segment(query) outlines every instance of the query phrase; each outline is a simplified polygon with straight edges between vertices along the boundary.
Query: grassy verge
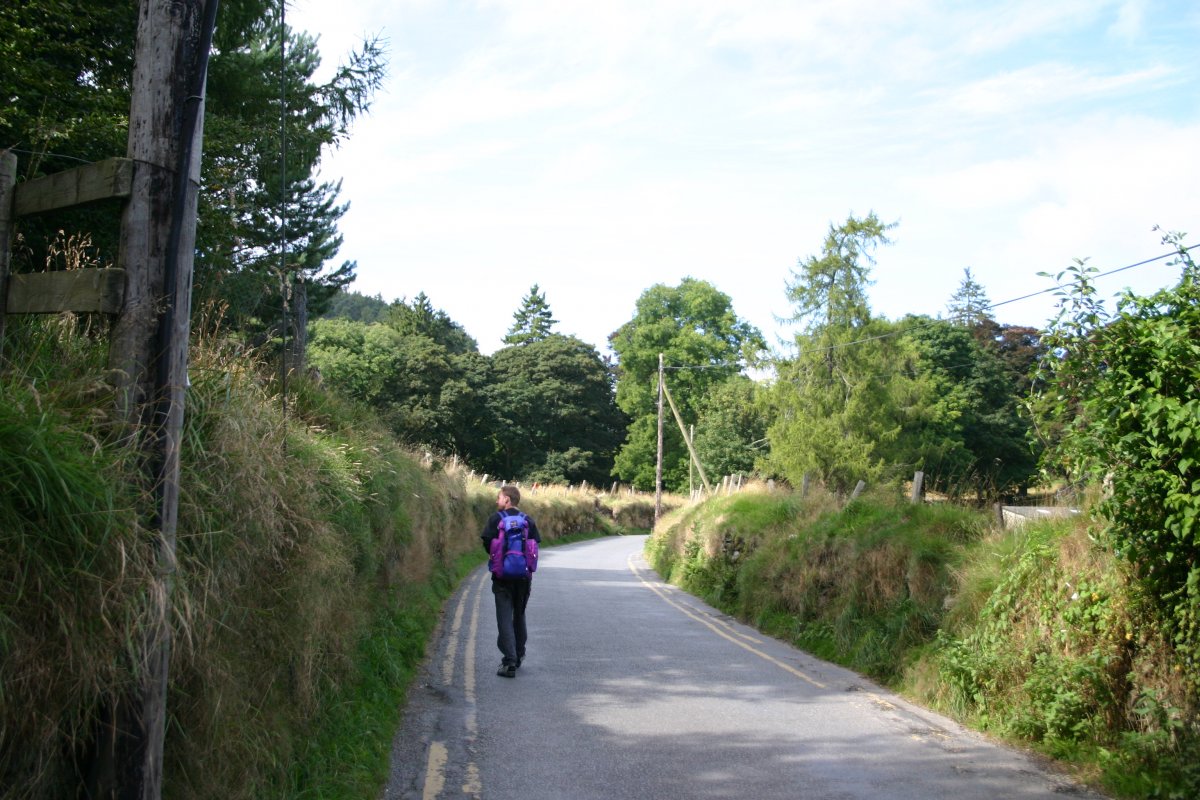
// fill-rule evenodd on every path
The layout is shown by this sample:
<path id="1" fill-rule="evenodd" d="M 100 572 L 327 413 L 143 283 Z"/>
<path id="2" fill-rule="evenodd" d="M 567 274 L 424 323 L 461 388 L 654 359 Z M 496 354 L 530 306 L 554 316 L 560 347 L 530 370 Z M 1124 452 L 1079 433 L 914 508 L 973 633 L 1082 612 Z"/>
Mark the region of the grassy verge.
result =
<path id="1" fill-rule="evenodd" d="M 279 795 L 295 798 L 376 798 L 388 775 L 390 749 L 408 691 L 447 599 L 465 576 L 480 564 L 476 554 L 463 554 L 448 568 L 438 570 L 430 582 L 401 591 L 393 602 L 377 609 L 370 629 L 357 647 L 350 678 L 328 687 L 316 727 L 290 769 L 288 788 Z"/>

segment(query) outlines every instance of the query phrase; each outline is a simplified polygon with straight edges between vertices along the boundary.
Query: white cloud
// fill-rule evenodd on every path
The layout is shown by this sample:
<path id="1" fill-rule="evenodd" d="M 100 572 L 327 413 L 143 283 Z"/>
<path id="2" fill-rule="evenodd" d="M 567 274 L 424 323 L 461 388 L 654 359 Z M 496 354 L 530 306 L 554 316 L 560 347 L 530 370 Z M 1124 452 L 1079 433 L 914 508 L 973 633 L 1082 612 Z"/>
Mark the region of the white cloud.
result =
<path id="1" fill-rule="evenodd" d="M 776 314 L 785 314 L 784 283 L 797 259 L 818 251 L 827 224 L 875 209 L 884 220 L 900 219 L 895 246 L 880 252 L 872 301 L 885 316 L 939 312 L 970 265 L 995 302 L 1043 288 L 1035 272 L 1061 268 L 1078 255 L 1115 267 L 1157 251 L 1153 223 L 1200 233 L 1197 67 L 1183 14 L 1176 7 L 1105 0 L 1003 0 L 979 4 L 924 0 L 882 4 L 868 0 L 615 0 L 608 2 L 504 0 L 331 4 L 302 0 L 319 25 L 323 44 L 379 27 L 393 41 L 393 78 L 369 118 L 357 122 L 352 140 L 329 159 L 328 172 L 345 176 L 344 257 L 359 261 L 358 290 L 391 298 L 424 292 L 491 350 L 512 320 L 506 312 L 535 281 L 545 289 L 561 328 L 597 345 L 627 318 L 642 289 L 691 275 L 709 280 L 733 297 L 735 309 L 774 338 Z M 1040 324 L 1049 304 L 1031 301 L 1008 307 L 1001 321 Z"/>

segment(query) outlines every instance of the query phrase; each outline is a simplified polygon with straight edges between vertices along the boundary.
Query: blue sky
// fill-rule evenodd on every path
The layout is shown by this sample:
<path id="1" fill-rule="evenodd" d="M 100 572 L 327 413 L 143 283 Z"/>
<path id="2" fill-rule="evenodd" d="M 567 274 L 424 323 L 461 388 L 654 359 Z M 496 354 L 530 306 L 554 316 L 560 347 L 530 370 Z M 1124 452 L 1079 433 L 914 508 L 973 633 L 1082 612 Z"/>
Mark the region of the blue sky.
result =
<path id="1" fill-rule="evenodd" d="M 687 276 L 708 280 L 732 298 L 735 313 L 760 328 L 771 342 L 792 337 L 785 288 L 799 260 L 817 253 L 829 224 L 872 211 L 897 226 L 873 268 L 872 311 L 895 320 L 908 313 L 942 314 L 968 266 L 995 304 L 1051 287 L 1037 272 L 1058 272 L 1078 256 L 1106 271 L 1164 253 L 1155 225 L 1200 236 L 1200 2 L 1141 0 L 790 0 L 443 0 L 295 0 L 288 5 L 288 23 L 319 36 L 327 69 L 367 34 L 387 40 L 390 75 L 369 116 L 357 121 L 348 144 L 324 157 L 323 177 L 343 180 L 345 243 L 338 258 L 358 262 L 357 291 L 391 300 L 424 292 L 490 352 L 497 348 L 530 285 L 541 286 L 562 331 L 607 351 L 607 335 L 633 316 L 638 295 L 655 283 L 674 285 Z M 1159 262 L 1101 280 L 1105 295 L 1129 286 L 1144 293 L 1174 282 L 1178 271 Z M 1000 322 L 1040 326 L 1053 314 L 1053 297 L 1044 295 L 997 308 Z"/>

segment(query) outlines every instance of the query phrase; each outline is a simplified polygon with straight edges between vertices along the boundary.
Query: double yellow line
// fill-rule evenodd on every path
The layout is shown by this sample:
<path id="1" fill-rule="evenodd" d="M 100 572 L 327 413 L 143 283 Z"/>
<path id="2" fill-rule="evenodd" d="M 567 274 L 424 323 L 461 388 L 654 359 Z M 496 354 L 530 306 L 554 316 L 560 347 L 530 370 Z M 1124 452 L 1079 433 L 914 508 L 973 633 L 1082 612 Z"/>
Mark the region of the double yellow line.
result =
<path id="1" fill-rule="evenodd" d="M 481 776 L 473 755 L 478 735 L 478 716 L 476 686 L 475 654 L 480 612 L 480 599 L 489 575 L 485 569 L 473 586 L 468 586 L 461 596 L 456 608 L 441 672 L 443 686 L 453 686 L 461 632 L 465 609 L 470 605 L 471 611 L 466 639 L 463 645 L 463 677 L 466 708 L 465 729 L 465 746 L 468 757 L 465 780 L 461 790 L 463 795 L 479 799 L 482 792 Z M 435 800 L 445 788 L 449 751 L 444 741 L 434 741 L 429 745 L 422 800 Z"/>

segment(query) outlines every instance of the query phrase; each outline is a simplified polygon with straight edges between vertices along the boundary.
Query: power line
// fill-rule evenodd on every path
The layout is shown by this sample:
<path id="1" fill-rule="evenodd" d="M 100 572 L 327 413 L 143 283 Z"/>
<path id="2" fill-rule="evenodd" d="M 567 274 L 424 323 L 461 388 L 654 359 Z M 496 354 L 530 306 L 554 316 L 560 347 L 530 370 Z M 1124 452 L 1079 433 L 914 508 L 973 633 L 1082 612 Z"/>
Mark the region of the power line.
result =
<path id="1" fill-rule="evenodd" d="M 924 322 L 912 324 L 902 329 L 818 348 L 812 348 L 802 351 L 808 353 L 831 351 L 901 335 L 946 321 L 941 319 L 931 319 Z M 1107 271 L 1088 276 L 1087 281 L 1106 277 L 1163 260 L 1186 252 L 1191 248 L 1181 244 L 1179 249 Z M 990 310 L 1077 285 L 1084 279 L 1054 285 L 1043 290 L 988 305 L 985 309 Z M 663 366 L 663 370 L 698 370 L 740 368 L 745 365 L 737 363 L 732 364 L 682 365 Z"/>
<path id="2" fill-rule="evenodd" d="M 902 329 L 818 348 L 811 348 L 804 351 L 809 353 L 830 351 L 869 342 L 893 337 L 936 324 L 944 320 L 932 319 L 925 322 L 914 324 Z M 1188 247 L 1180 244 L 1180 249 L 1101 273 L 1089 276 L 1086 280 L 1092 280 L 1105 277 L 1162 260 L 1188 251 Z M 1082 279 L 1057 285 L 1019 297 L 987 305 L 988 310 L 1077 285 L 1086 279 Z"/>
<path id="3" fill-rule="evenodd" d="M 1167 253 L 1135 263 L 1091 276 L 1091 278 L 1103 278 L 1131 269 L 1149 264 L 1179 254 L 1178 250 Z M 1016 298 L 992 304 L 988 309 L 993 309 L 1000 306 L 1024 300 L 1077 284 L 1079 280 L 1065 284 L 1058 284 L 1053 287 Z M 1183 251 L 1187 251 L 1187 247 L 1181 246 Z"/>

